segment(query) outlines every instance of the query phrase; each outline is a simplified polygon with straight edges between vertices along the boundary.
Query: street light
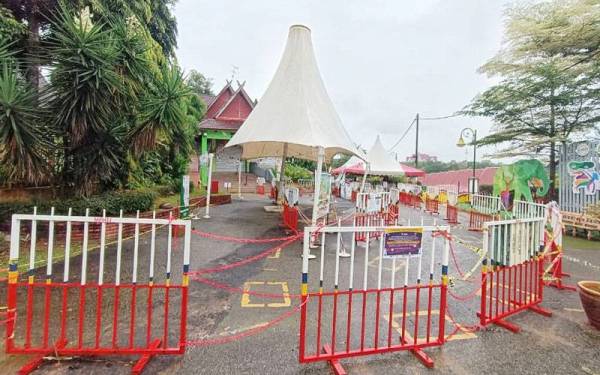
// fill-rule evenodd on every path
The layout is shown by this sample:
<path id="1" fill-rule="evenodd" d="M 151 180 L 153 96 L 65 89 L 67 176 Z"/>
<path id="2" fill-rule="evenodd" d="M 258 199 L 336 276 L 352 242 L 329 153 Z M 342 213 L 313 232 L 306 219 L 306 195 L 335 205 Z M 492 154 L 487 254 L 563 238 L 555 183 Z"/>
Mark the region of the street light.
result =
<path id="1" fill-rule="evenodd" d="M 457 147 L 463 147 L 467 145 L 464 138 L 471 139 L 470 143 L 473 147 L 473 155 L 472 178 L 469 180 L 473 181 L 469 184 L 469 192 L 474 194 L 476 191 L 476 180 L 477 182 L 476 173 L 476 160 L 477 138 L 477 130 L 467 127 L 461 130 L 460 136 L 457 142 Z"/>

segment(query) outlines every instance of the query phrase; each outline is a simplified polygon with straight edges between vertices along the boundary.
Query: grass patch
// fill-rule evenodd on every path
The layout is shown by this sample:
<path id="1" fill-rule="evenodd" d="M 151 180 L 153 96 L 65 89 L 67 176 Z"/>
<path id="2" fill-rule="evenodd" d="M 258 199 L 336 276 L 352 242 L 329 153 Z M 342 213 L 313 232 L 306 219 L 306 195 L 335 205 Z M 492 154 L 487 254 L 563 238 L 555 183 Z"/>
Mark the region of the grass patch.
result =
<path id="1" fill-rule="evenodd" d="M 600 241 L 587 240 L 587 239 L 568 236 L 563 235 L 563 245 L 565 249 L 589 250 L 593 250 L 600 251 Z"/>

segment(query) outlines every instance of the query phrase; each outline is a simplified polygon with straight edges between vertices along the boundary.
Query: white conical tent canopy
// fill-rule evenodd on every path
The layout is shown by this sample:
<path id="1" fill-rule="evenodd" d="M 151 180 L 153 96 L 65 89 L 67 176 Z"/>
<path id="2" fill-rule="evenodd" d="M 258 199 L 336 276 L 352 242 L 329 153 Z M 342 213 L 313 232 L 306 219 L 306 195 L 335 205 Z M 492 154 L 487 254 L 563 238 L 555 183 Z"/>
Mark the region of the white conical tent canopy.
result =
<path id="1" fill-rule="evenodd" d="M 287 44 L 278 68 L 267 90 L 247 119 L 226 146 L 242 145 L 242 159 L 250 159 L 264 157 L 295 157 L 308 160 L 318 160 L 318 147 L 324 148 L 326 162 L 330 161 L 335 154 L 341 153 L 361 155 L 351 140 L 343 126 L 327 93 L 319 72 L 312 45 L 310 28 L 300 25 L 290 27 Z M 283 150 L 287 143 L 287 153 Z"/>
<path id="2" fill-rule="evenodd" d="M 404 171 L 400 164 L 386 151 L 380 140 L 378 135 L 376 141 L 367 154 L 367 160 L 369 164 L 369 169 L 368 173 L 372 175 L 399 176 L 404 175 Z"/>

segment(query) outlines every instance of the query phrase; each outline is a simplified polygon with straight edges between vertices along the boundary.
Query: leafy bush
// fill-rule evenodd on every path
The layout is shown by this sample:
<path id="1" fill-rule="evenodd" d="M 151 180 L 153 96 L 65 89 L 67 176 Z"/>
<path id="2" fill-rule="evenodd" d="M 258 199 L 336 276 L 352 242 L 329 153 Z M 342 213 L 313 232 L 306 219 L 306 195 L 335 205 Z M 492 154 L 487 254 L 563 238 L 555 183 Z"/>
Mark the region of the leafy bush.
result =
<path id="1" fill-rule="evenodd" d="M 299 179 L 312 179 L 313 177 L 313 172 L 301 166 L 296 165 L 292 164 L 286 164 L 285 167 L 285 176 L 289 178 L 293 181 L 297 181 Z"/>
<path id="2" fill-rule="evenodd" d="M 149 190 L 139 190 L 135 191 L 119 191 L 88 197 L 64 199 L 48 201 L 16 202 L 12 202 L 0 203 L 0 222 L 7 222 L 14 213 L 32 213 L 36 205 L 39 213 L 50 213 L 51 207 L 55 207 L 55 214 L 67 214 L 69 209 L 72 208 L 72 215 L 84 215 L 87 208 L 90 210 L 90 215 L 100 216 L 105 208 L 107 216 L 118 216 L 121 208 L 126 215 L 138 211 L 147 211 L 151 209 L 155 200 L 158 195 L 155 191 Z"/>

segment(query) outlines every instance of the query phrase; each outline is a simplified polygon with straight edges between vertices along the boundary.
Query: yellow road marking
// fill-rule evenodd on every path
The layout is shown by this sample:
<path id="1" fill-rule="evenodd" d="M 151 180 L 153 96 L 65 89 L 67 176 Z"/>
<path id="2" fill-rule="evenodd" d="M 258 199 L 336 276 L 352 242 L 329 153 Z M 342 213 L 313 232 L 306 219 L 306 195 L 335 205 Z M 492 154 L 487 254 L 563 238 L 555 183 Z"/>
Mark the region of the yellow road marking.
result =
<path id="1" fill-rule="evenodd" d="M 268 256 L 267 259 L 276 259 L 280 258 L 281 250 L 281 248 L 278 248 L 273 255 Z"/>
<path id="2" fill-rule="evenodd" d="M 457 333 L 448 339 L 448 341 L 463 340 L 472 339 L 477 338 L 477 335 L 464 329 L 459 323 L 457 326 L 462 333 Z M 392 327 L 400 334 L 402 334 L 402 329 L 401 324 L 396 321 L 396 317 L 402 318 L 403 314 L 401 313 L 393 313 L 392 316 Z M 414 337 L 410 335 L 408 327 L 406 327 L 405 332 L 406 339 L 410 342 L 414 342 Z M 439 316 L 440 313 L 439 310 L 431 310 L 431 316 Z M 417 343 L 426 343 L 426 337 L 421 337 L 417 339 Z M 422 317 L 427 316 L 427 310 L 423 310 L 419 312 L 419 316 Z M 453 326 L 452 320 L 446 314 L 445 318 L 446 322 L 448 322 Z M 406 313 L 407 318 L 416 313 Z M 389 321 L 388 315 L 385 315 L 384 318 Z M 430 339 L 434 339 L 433 335 Z"/>
<path id="3" fill-rule="evenodd" d="M 244 282 L 244 291 L 242 295 L 241 302 L 241 307 L 273 307 L 271 308 L 287 307 L 291 306 L 291 299 L 289 294 L 289 290 L 287 282 L 274 282 L 254 281 Z M 274 302 L 266 304 L 264 303 L 252 303 L 250 297 L 249 291 L 250 291 L 252 287 L 257 285 L 267 285 L 272 286 L 277 285 L 281 288 L 282 292 L 282 296 L 283 302 Z"/>

